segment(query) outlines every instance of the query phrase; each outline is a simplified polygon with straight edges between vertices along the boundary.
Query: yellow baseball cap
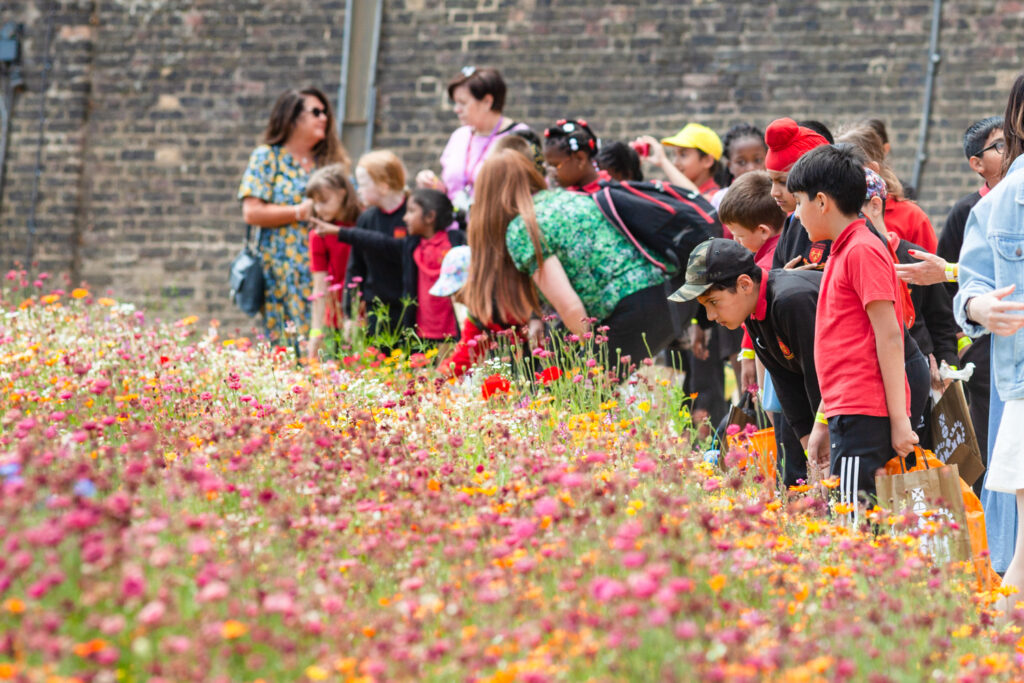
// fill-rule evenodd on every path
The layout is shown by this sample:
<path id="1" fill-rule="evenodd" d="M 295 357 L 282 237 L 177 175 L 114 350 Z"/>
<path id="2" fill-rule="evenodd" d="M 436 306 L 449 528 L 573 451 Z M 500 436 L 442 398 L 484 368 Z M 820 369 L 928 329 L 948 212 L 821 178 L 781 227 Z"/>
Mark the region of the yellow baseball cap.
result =
<path id="1" fill-rule="evenodd" d="M 661 140 L 662 144 L 671 146 L 695 148 L 711 156 L 718 161 L 722 157 L 723 147 L 720 137 L 711 129 L 698 123 L 690 123 L 674 135 Z"/>

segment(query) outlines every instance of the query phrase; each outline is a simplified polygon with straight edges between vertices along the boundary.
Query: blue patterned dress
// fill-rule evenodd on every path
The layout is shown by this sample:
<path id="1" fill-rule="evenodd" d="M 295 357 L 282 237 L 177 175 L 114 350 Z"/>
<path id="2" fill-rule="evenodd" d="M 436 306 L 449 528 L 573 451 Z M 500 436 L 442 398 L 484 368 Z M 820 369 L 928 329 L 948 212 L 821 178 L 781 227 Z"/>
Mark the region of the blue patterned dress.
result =
<path id="1" fill-rule="evenodd" d="M 271 343 L 276 346 L 294 345 L 298 338 L 308 336 L 311 308 L 312 281 L 309 260 L 307 227 L 305 222 L 294 222 L 285 226 L 261 229 L 260 243 L 263 259 L 266 292 L 263 314 L 267 334 Z M 295 205 L 303 201 L 310 173 L 281 146 L 260 145 L 253 151 L 239 188 L 238 198 L 255 197 L 272 204 Z"/>

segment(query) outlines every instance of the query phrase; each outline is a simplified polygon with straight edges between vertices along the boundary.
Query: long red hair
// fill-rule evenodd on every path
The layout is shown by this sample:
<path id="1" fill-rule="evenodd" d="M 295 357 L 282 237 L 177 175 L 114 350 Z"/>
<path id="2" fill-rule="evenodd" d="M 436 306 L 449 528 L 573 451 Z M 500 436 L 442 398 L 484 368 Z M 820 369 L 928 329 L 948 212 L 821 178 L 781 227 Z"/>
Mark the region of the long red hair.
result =
<path id="1" fill-rule="evenodd" d="M 544 179 L 531 162 L 518 152 L 508 149 L 493 154 L 482 166 L 476 180 L 467 236 L 471 252 L 469 274 L 462 299 L 472 315 L 485 325 L 500 322 L 507 324 L 524 322 L 540 309 L 538 296 L 530 277 L 516 268 L 506 247 L 506 235 L 509 224 L 517 215 L 521 216 L 533 244 L 538 265 L 542 264 L 541 236 L 533 204 L 533 194 L 547 187 Z"/>

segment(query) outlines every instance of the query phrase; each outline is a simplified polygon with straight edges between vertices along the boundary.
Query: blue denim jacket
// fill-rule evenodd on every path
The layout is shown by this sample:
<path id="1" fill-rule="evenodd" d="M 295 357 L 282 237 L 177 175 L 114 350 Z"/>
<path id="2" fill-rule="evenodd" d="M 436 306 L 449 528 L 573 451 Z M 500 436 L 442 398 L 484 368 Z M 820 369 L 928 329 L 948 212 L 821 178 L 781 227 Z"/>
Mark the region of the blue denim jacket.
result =
<path id="1" fill-rule="evenodd" d="M 1013 284 L 1017 287 L 1005 300 L 1024 301 L 1024 154 L 1013 162 L 1005 178 L 975 205 L 966 223 L 964 240 L 959 259 L 959 291 L 954 300 L 954 311 L 958 323 L 967 335 L 975 339 L 989 331 L 967 318 L 966 303 L 971 298 Z M 994 335 L 992 339 L 992 365 L 995 382 L 1000 398 L 1004 401 L 1024 399 L 1024 329 L 1009 337 Z"/>

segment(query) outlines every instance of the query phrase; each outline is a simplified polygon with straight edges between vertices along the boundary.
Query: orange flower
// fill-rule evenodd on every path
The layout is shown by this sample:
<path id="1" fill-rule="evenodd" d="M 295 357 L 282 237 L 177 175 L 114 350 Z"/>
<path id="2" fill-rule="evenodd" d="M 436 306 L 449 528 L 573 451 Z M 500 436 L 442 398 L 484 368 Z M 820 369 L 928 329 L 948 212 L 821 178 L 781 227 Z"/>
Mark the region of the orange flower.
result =
<path id="1" fill-rule="evenodd" d="M 221 630 L 221 634 L 224 639 L 236 639 L 241 637 L 247 633 L 248 627 L 244 624 L 236 620 L 227 620 L 222 625 Z"/>
<path id="2" fill-rule="evenodd" d="M 25 604 L 22 600 L 15 598 L 10 598 L 4 602 L 4 609 L 13 614 L 21 614 L 26 610 Z"/>
<path id="3" fill-rule="evenodd" d="M 75 288 L 71 293 L 72 298 L 77 299 L 81 299 L 89 296 L 89 290 L 82 288 Z"/>
<path id="4" fill-rule="evenodd" d="M 14 680 L 18 672 L 14 664 L 5 662 L 0 662 L 0 680 Z"/>
<path id="5" fill-rule="evenodd" d="M 335 663 L 335 669 L 340 673 L 348 675 L 354 672 L 358 663 L 357 659 L 350 657 L 338 659 Z"/>
<path id="6" fill-rule="evenodd" d="M 84 658 L 101 651 L 107 647 L 107 643 L 101 639 L 94 639 L 87 642 L 75 644 L 71 650 L 78 656 Z"/>
<path id="7" fill-rule="evenodd" d="M 376 629 L 370 626 L 366 626 L 361 629 L 363 635 L 367 638 L 372 638 L 376 635 Z"/>
<path id="8" fill-rule="evenodd" d="M 97 300 L 96 304 L 103 306 L 112 306 L 118 303 L 114 299 L 106 297 L 102 297 Z"/>
<path id="9" fill-rule="evenodd" d="M 428 482 L 428 489 L 431 491 L 439 491 L 441 487 L 440 483 L 434 479 L 429 479 Z"/>
<path id="10" fill-rule="evenodd" d="M 717 574 L 709 579 L 708 584 L 712 591 L 716 594 L 720 592 L 725 585 L 727 581 L 726 577 L 721 574 Z"/>

